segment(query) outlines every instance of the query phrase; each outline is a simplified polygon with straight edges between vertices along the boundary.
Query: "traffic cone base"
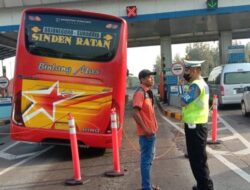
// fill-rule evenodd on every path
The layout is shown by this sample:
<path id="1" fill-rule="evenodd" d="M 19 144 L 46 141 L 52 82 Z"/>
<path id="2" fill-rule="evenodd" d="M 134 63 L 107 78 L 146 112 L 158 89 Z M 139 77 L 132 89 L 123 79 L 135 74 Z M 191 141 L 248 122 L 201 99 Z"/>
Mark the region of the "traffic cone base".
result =
<path id="1" fill-rule="evenodd" d="M 82 185 L 83 183 L 83 181 L 81 180 L 69 179 L 65 181 L 65 185 L 73 186 L 78 185 Z"/>
<path id="2" fill-rule="evenodd" d="M 209 140 L 208 139 L 207 144 L 211 145 L 214 144 L 221 144 L 222 141 L 221 140 L 217 140 L 213 141 L 214 140 Z"/>
<path id="3" fill-rule="evenodd" d="M 81 180 L 77 180 L 72 178 L 73 179 L 69 179 L 65 181 L 65 185 L 70 186 L 82 185 L 87 183 L 91 180 L 90 179 L 84 180 L 85 181 Z"/>
<path id="4" fill-rule="evenodd" d="M 108 171 L 106 173 L 105 171 L 105 176 L 110 177 L 118 177 L 126 175 L 123 173 L 125 172 Z"/>

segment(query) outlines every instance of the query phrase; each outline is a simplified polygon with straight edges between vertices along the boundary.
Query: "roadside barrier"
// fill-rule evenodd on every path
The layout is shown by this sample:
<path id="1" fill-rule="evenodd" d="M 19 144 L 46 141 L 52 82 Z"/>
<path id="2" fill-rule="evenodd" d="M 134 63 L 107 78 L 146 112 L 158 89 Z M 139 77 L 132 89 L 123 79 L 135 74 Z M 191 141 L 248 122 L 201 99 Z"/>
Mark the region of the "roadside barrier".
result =
<path id="1" fill-rule="evenodd" d="M 214 95 L 213 98 L 213 104 L 212 108 L 213 106 L 212 117 L 212 121 L 211 136 L 212 139 L 208 141 L 208 144 L 218 144 L 222 143 L 218 140 L 217 139 L 217 125 L 218 111 L 217 113 L 218 107 L 218 99 L 217 95 Z"/>
<path id="2" fill-rule="evenodd" d="M 65 181 L 65 184 L 68 185 L 82 185 L 83 183 L 81 178 L 80 165 L 79 157 L 78 146 L 76 133 L 75 122 L 73 117 L 70 112 L 68 115 L 68 121 L 70 137 L 71 150 L 72 154 L 73 165 L 74 173 L 74 177 L 73 179 L 69 179 Z"/>
<path id="3" fill-rule="evenodd" d="M 124 174 L 121 170 L 120 165 L 119 146 L 118 139 L 117 127 L 118 129 L 117 120 L 117 116 L 115 108 L 114 108 L 112 109 L 111 110 L 111 120 L 112 136 L 112 140 L 113 158 L 113 169 L 114 170 L 105 172 L 105 175 L 109 177 L 115 177 L 124 176 Z"/>

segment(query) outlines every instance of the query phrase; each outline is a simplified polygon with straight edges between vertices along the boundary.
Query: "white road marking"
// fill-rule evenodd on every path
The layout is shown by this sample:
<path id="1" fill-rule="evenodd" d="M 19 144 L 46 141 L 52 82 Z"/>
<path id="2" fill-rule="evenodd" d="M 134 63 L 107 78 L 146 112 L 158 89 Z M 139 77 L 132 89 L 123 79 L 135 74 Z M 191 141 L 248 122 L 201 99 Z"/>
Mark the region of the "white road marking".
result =
<path id="1" fill-rule="evenodd" d="M 229 136 L 220 138 L 221 141 L 225 141 L 232 140 L 238 138 L 237 136 L 233 135 Z"/>
<path id="2" fill-rule="evenodd" d="M 234 172 L 244 179 L 249 183 L 250 183 L 250 175 L 244 171 L 240 168 L 238 167 L 234 164 L 229 161 L 224 157 L 223 156 L 218 154 L 214 154 L 213 156 L 214 156 L 220 161 Z"/>
<path id="3" fill-rule="evenodd" d="M 234 136 L 236 136 L 246 147 L 250 149 L 250 142 L 248 141 L 241 135 L 232 127 L 223 119 L 220 117 L 217 118 L 228 128 L 228 130 L 232 132 Z"/>
<path id="4" fill-rule="evenodd" d="M 38 152 L 32 156 L 25 159 L 5 169 L 0 172 L 0 176 L 8 172 L 21 165 L 29 161 L 29 160 L 33 160 L 31 159 L 35 158 L 40 155 L 54 147 L 55 146 L 50 146 Z"/>
<path id="5" fill-rule="evenodd" d="M 223 151 L 216 151 L 212 149 L 209 147 L 207 147 L 207 151 L 211 154 L 226 166 L 249 183 L 250 183 L 250 175 L 234 164 L 226 159 L 223 155 L 228 154 L 232 154 L 231 152 Z M 234 135 L 234 136 L 236 135 L 242 142 L 244 144 L 249 148 L 250 147 L 250 143 L 245 139 L 234 129 L 224 120 L 220 117 L 219 118 L 220 122 L 222 122 Z M 157 109 L 163 119 L 167 122 L 173 127 L 179 131 L 184 134 L 184 130 L 168 119 L 164 116 L 162 114 L 159 110 L 160 109 Z"/>
<path id="6" fill-rule="evenodd" d="M 212 125 L 212 124 L 211 120 L 210 122 L 207 122 L 207 124 Z M 217 121 L 217 124 L 221 122 L 219 121 Z"/>
<path id="7" fill-rule="evenodd" d="M 177 125 L 183 125 L 183 122 L 173 122 Z"/>
<path id="8" fill-rule="evenodd" d="M 227 130 L 227 127 L 220 127 L 216 129 L 218 130 L 216 131 Z"/>
<path id="9" fill-rule="evenodd" d="M 5 148 L 0 151 L 0 152 L 4 152 L 13 147 L 20 143 L 21 142 L 16 142 L 12 144 Z"/>
<path id="10" fill-rule="evenodd" d="M 35 154 L 40 152 L 40 151 L 29 153 L 17 155 L 11 154 L 6 152 L 6 151 L 19 144 L 20 143 L 22 142 L 16 142 L 8 146 L 0 151 L 0 158 L 2 158 L 8 160 L 13 160 L 22 158 L 34 155 Z M 33 144 L 35 143 L 23 142 L 22 143 L 29 144 Z"/>
<path id="11" fill-rule="evenodd" d="M 235 152 L 234 153 L 234 154 L 239 155 L 246 155 L 250 154 L 250 149 L 248 148 Z"/>
<path id="12" fill-rule="evenodd" d="M 2 158 L 8 160 L 14 160 L 26 157 L 31 156 L 35 154 L 41 152 L 39 151 L 30 153 L 18 155 L 15 155 L 3 152 L 0 151 L 0 158 Z"/>

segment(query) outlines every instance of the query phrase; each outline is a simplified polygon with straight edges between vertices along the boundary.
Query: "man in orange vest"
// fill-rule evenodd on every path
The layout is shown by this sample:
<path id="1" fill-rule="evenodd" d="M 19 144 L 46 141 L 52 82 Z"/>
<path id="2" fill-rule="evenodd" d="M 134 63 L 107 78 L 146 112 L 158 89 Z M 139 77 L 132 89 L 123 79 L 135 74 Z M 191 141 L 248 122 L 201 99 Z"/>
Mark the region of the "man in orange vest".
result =
<path id="1" fill-rule="evenodd" d="M 153 91 L 152 93 L 151 88 L 154 83 L 153 75 L 157 72 L 152 72 L 148 70 L 142 70 L 139 74 L 140 86 L 135 92 L 133 98 L 133 117 L 136 122 L 137 126 L 137 133 L 139 137 L 139 141 L 141 153 L 141 162 L 140 166 L 141 170 L 141 180 L 142 190 L 160 190 L 160 188 L 152 185 L 150 176 L 152 164 L 154 157 L 155 151 L 156 133 L 158 129 L 158 126 L 155 115 L 154 106 Z"/>

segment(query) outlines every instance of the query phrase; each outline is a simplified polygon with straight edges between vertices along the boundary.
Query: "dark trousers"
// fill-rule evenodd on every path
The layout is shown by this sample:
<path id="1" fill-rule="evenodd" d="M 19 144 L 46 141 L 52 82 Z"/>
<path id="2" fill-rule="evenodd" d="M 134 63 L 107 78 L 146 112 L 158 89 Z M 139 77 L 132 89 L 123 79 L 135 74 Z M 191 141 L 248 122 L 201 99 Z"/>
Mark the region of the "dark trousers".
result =
<path id="1" fill-rule="evenodd" d="M 187 150 L 188 154 L 191 168 L 194 176 L 197 182 L 197 186 L 198 190 L 213 190 L 213 183 L 210 177 L 210 173 L 207 162 L 207 155 L 206 150 L 207 136 L 208 130 L 207 132 L 207 127 L 204 126 L 204 124 L 196 124 L 196 128 L 194 129 L 189 129 L 187 124 L 185 122 L 185 131 Z"/>

